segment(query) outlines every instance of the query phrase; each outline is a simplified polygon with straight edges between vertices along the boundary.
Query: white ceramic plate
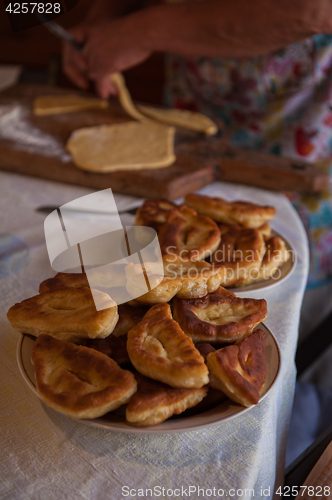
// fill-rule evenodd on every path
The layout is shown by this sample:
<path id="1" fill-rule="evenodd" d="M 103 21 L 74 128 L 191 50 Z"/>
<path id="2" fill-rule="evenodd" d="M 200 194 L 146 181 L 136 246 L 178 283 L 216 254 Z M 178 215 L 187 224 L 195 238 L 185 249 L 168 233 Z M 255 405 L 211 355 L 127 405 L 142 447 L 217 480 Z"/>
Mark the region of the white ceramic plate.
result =
<path id="1" fill-rule="evenodd" d="M 297 256 L 295 251 L 288 241 L 284 237 L 278 233 L 272 230 L 271 236 L 279 236 L 284 240 L 287 250 L 292 254 L 289 260 L 281 266 L 275 276 L 265 280 L 247 285 L 243 287 L 233 287 L 227 288 L 237 294 L 241 292 L 246 292 L 260 290 L 273 287 L 279 285 L 291 276 L 295 269 L 297 260 Z"/>
<path id="2" fill-rule="evenodd" d="M 154 434 L 163 434 L 189 431 L 216 424 L 235 418 L 251 409 L 243 407 L 227 399 L 227 400 L 207 411 L 186 417 L 186 412 L 175 418 L 173 417 L 158 425 L 145 428 L 137 428 L 129 426 L 123 419 L 110 413 L 96 419 L 90 420 L 80 420 L 80 422 L 90 426 L 96 427 L 108 430 L 131 433 Z M 279 347 L 276 340 L 268 328 L 264 324 L 258 325 L 266 334 L 265 348 L 267 369 L 267 377 L 261 395 L 260 401 L 265 397 L 275 382 L 280 372 L 280 366 L 281 360 Z M 19 368 L 24 380 L 33 392 L 38 396 L 36 386 L 33 366 L 31 362 L 31 353 L 35 338 L 26 335 L 22 335 L 17 346 L 17 359 Z"/>

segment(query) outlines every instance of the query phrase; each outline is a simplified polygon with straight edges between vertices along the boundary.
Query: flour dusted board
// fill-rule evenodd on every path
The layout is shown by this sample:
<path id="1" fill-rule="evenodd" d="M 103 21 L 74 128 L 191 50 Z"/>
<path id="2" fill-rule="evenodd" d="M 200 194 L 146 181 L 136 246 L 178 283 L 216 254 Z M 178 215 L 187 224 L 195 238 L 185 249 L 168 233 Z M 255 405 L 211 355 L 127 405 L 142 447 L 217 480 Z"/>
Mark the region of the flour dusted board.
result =
<path id="1" fill-rule="evenodd" d="M 176 133 L 175 146 L 176 162 L 171 166 L 159 169 L 115 172 L 104 174 L 88 172 L 79 169 L 71 162 L 71 158 L 65 150 L 65 144 L 72 131 L 79 128 L 107 124 L 121 123 L 130 120 L 115 98 L 111 99 L 107 109 L 82 111 L 80 112 L 46 116 L 33 116 L 32 109 L 34 99 L 42 95 L 58 94 L 63 95 L 68 94 L 68 90 L 28 84 L 21 84 L 0 93 L 0 169 L 38 177 L 100 189 L 111 188 L 117 192 L 144 197 L 160 197 L 175 199 L 194 191 L 216 180 L 242 183 L 272 189 L 302 192 L 320 192 L 326 187 L 327 175 L 314 165 L 255 152 L 242 151 L 229 146 L 227 140 L 178 129 Z"/>
<path id="2" fill-rule="evenodd" d="M 32 85 L 18 85 L 0 93 L 0 168 L 19 173 L 101 189 L 110 187 L 115 191 L 145 197 L 164 197 L 175 199 L 200 188 L 214 180 L 214 171 L 212 162 L 179 149 L 176 162 L 172 166 L 161 169 L 117 172 L 105 174 L 87 172 L 79 169 L 74 165 L 65 149 L 65 144 L 72 131 L 79 128 L 105 124 L 121 123 L 130 120 L 116 100 L 111 98 L 109 108 L 100 110 L 91 110 L 73 113 L 45 116 L 34 116 L 32 110 L 34 97 L 52 94 L 68 94 L 68 90 Z M 181 143 L 181 133 L 178 139 Z"/>

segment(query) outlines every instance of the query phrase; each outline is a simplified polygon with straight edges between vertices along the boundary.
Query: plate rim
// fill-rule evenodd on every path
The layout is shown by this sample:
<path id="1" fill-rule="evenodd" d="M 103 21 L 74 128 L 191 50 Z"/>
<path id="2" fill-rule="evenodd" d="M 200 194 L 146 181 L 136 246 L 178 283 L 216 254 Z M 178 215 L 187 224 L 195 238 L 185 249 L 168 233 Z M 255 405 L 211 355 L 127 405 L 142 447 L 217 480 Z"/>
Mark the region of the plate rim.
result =
<path id="1" fill-rule="evenodd" d="M 121 421 L 119 426 L 116 422 L 105 423 L 99 420 L 101 417 L 94 419 L 79 419 L 66 417 L 88 426 L 105 430 L 133 434 L 169 434 L 182 433 L 199 430 L 203 428 L 223 423 L 231 420 L 246 413 L 250 410 L 258 406 L 265 397 L 270 393 L 281 373 L 282 361 L 280 346 L 276 338 L 269 328 L 264 323 L 260 323 L 255 329 L 262 327 L 267 331 L 273 341 L 277 355 L 277 368 L 276 373 L 265 393 L 261 396 L 258 404 L 248 407 L 242 407 L 236 412 L 221 418 L 216 414 L 211 420 L 190 426 L 190 418 L 197 416 L 188 417 L 188 426 L 184 428 L 164 429 L 159 427 L 170 420 L 166 420 L 160 424 L 148 427 L 134 427 Z M 16 359 L 20 373 L 24 381 L 31 391 L 42 401 L 38 394 L 36 387 L 31 380 L 25 369 L 22 357 L 23 340 L 27 337 L 33 340 L 33 336 L 25 334 L 21 334 L 17 344 L 16 353 Z M 47 407 L 51 410 L 64 416 L 61 412 L 57 412 L 52 407 Z M 222 403 L 212 409 L 216 409 L 224 403 Z"/>

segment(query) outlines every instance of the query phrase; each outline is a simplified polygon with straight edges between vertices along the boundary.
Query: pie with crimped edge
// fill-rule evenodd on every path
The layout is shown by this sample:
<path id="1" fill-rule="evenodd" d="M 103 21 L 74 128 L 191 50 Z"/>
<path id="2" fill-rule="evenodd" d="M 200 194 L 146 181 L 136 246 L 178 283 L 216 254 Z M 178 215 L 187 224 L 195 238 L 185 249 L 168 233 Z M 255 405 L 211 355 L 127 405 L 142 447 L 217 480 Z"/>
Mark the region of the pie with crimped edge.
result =
<path id="1" fill-rule="evenodd" d="M 54 277 L 43 281 L 39 286 L 39 293 L 49 292 L 55 290 L 63 288 L 89 287 L 89 283 L 85 273 L 57 273 Z"/>
<path id="2" fill-rule="evenodd" d="M 152 228 L 158 232 L 161 228 L 167 221 L 171 211 L 172 210 L 177 207 L 175 204 L 168 200 L 164 199 L 147 199 L 138 209 L 136 213 L 135 221 L 135 225 L 140 226 L 144 226 Z"/>
<path id="3" fill-rule="evenodd" d="M 90 338 L 106 338 L 114 329 L 118 320 L 118 309 L 116 303 L 105 293 L 93 290 L 98 299 L 99 304 L 106 305 L 105 309 L 97 311 L 95 305 L 90 288 L 84 287 L 77 288 L 71 287 L 42 293 L 16 304 L 9 309 L 7 316 L 13 328 L 22 333 L 30 334 L 36 337 L 42 333 L 46 333 L 58 339 L 72 341 L 81 337 Z"/>
<path id="4" fill-rule="evenodd" d="M 266 280 L 276 275 L 281 266 L 289 260 L 292 254 L 288 251 L 284 240 L 278 236 L 273 236 L 266 241 L 266 248 L 260 268 L 255 270 L 252 270 L 246 279 L 240 280 L 236 283 L 236 286 L 245 286 L 252 283 Z"/>
<path id="5" fill-rule="evenodd" d="M 203 358 L 189 337 L 183 333 L 178 323 L 172 318 L 171 309 L 168 304 L 157 304 L 148 311 L 141 322 L 128 333 L 127 349 L 131 361 L 137 371 L 150 378 L 160 381 L 177 388 L 200 388 L 209 382 L 208 371 Z"/>
<path id="6" fill-rule="evenodd" d="M 198 213 L 210 217 L 217 222 L 229 224 L 238 224 L 248 228 L 258 228 L 275 217 L 276 210 L 273 206 L 264 206 L 245 201 L 238 201 L 230 202 L 220 198 L 214 198 L 207 196 L 195 194 L 190 194 L 185 197 L 185 204 L 187 205 Z"/>
<path id="7" fill-rule="evenodd" d="M 195 342 L 222 343 L 232 343 L 250 334 L 257 325 L 266 319 L 267 315 L 267 305 L 264 299 L 239 298 L 233 293 L 221 287 L 217 291 L 207 295 L 204 298 L 188 300 L 175 299 L 173 303 L 173 314 L 184 332 Z"/>
<path id="8" fill-rule="evenodd" d="M 90 287 L 86 273 L 63 273 L 59 272 L 52 278 L 43 281 L 39 287 L 39 293 L 56 290 L 62 288 L 85 287 Z M 124 277 L 125 273 L 125 265 L 121 264 L 112 267 L 112 275 L 111 280 L 107 275 L 103 269 L 103 266 L 93 269 L 93 278 L 96 285 L 102 288 L 107 289 L 119 286 L 125 286 L 125 281 Z"/>
<path id="9" fill-rule="evenodd" d="M 160 230 L 158 236 L 164 262 L 175 262 L 177 258 L 183 260 L 197 261 L 209 256 L 218 247 L 220 240 L 220 231 L 216 223 L 210 218 L 205 216 L 199 215 L 193 210 L 184 205 L 172 210 L 169 215 L 167 221 Z"/>
<path id="10" fill-rule="evenodd" d="M 149 291 L 146 291 L 146 283 L 145 278 L 143 282 L 142 268 L 140 264 L 129 263 L 126 268 L 126 274 L 127 282 L 126 287 L 127 291 L 134 299 L 129 303 L 132 305 L 156 304 L 169 302 L 174 296 L 181 298 L 187 298 L 202 297 L 211 292 L 215 291 L 219 286 L 225 282 L 227 274 L 227 270 L 224 265 L 214 266 L 204 261 L 193 262 L 189 261 L 185 261 L 181 265 L 170 263 L 164 266 L 164 276 L 156 275 L 153 274 L 153 264 L 149 270 L 149 263 L 146 264 L 144 269 L 148 277 L 151 286 Z"/>
<path id="11" fill-rule="evenodd" d="M 138 390 L 131 399 L 126 409 L 126 420 L 132 425 L 143 427 L 159 424 L 175 414 L 177 415 L 194 406 L 201 402 L 208 392 L 208 386 L 204 386 L 200 388 L 183 389 L 171 387 L 165 384 L 137 374 L 136 376 L 138 383 Z"/>
<path id="12" fill-rule="evenodd" d="M 48 335 L 42 334 L 36 339 L 32 352 L 32 362 L 34 367 L 38 394 L 45 403 L 52 408 L 70 417 L 92 419 L 99 417 L 111 411 L 128 402 L 137 389 L 137 384 L 133 374 L 129 371 L 121 369 L 116 362 L 105 355 L 92 349 L 76 345 L 56 339 Z"/>
<path id="13" fill-rule="evenodd" d="M 242 405 L 248 407 L 258 403 L 261 389 L 263 388 L 267 371 L 265 357 L 265 335 L 263 331 L 259 329 L 254 331 L 251 335 L 233 345 L 228 346 L 207 355 L 207 364 L 209 369 L 210 383 L 211 387 L 222 391 L 233 401 L 237 402 Z"/>
<path id="14" fill-rule="evenodd" d="M 221 232 L 221 239 L 218 247 L 212 256 L 211 262 L 215 265 L 224 265 L 227 270 L 227 276 L 225 281 L 221 284 L 224 286 L 239 286 L 239 284 L 250 279 L 252 275 L 256 275 L 260 270 L 266 247 L 262 232 L 257 229 L 251 228 L 242 228 L 237 225 L 223 225 L 219 225 Z"/>

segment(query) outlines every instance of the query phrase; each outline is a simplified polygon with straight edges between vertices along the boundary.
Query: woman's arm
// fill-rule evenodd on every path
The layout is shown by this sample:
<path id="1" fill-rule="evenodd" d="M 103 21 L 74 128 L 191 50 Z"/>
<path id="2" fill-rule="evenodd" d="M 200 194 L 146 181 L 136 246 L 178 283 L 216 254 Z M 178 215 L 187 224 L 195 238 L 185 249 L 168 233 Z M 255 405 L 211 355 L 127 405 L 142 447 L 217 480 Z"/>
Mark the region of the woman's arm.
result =
<path id="1" fill-rule="evenodd" d="M 318 33 L 332 33 L 332 0 L 324 0 L 207 0 L 178 4 L 162 5 L 145 10 L 133 15 L 131 21 L 133 31 L 143 28 L 146 34 L 144 44 L 148 50 L 166 51 L 187 56 L 229 57 L 249 57 L 269 52 L 286 46 Z"/>
<path id="2" fill-rule="evenodd" d="M 108 81 L 108 76 L 114 72 L 124 70 L 145 60 L 152 52 L 159 51 L 169 52 L 187 56 L 228 57 L 249 57 L 269 52 L 301 40 L 313 34 L 332 32 L 332 0 L 208 0 L 171 4 L 163 4 L 143 9 L 115 20 L 107 21 L 89 28 L 83 53 L 87 64 L 88 75 L 96 82 L 101 94 L 105 97 L 113 90 L 103 91 Z"/>

